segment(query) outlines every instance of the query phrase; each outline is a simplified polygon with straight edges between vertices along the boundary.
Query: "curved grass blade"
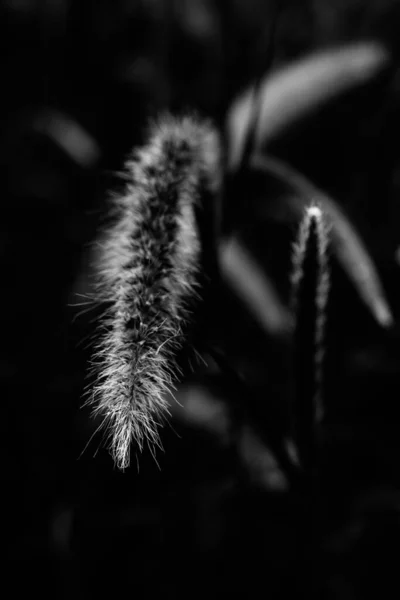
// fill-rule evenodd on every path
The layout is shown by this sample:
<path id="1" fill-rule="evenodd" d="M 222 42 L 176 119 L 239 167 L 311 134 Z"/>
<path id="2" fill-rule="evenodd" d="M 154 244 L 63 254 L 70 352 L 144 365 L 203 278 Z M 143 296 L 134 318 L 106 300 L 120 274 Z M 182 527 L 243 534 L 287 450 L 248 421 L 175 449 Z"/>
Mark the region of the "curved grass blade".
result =
<path id="1" fill-rule="evenodd" d="M 267 76 L 259 89 L 252 87 L 244 92 L 233 104 L 228 113 L 227 120 L 228 155 L 227 160 L 229 169 L 235 170 L 241 162 L 249 132 L 253 123 L 256 90 L 259 97 L 257 112 L 257 129 L 254 136 L 253 151 L 258 152 L 272 139 L 277 136 L 286 128 L 329 101 L 350 89 L 363 84 L 375 76 L 389 60 L 389 53 L 380 43 L 369 41 L 349 44 L 345 46 L 316 52 L 300 59 L 278 70 L 271 76 Z"/>
<path id="2" fill-rule="evenodd" d="M 362 240 L 342 210 L 333 199 L 292 167 L 278 159 L 267 156 L 254 156 L 250 162 L 251 168 L 268 173 L 278 178 L 296 192 L 296 198 L 289 198 L 290 206 L 296 217 L 300 218 L 305 207 L 312 201 L 316 202 L 321 208 L 331 224 L 331 236 L 332 248 L 348 276 L 355 286 L 361 298 L 369 309 L 376 320 L 383 327 L 390 327 L 393 323 L 393 317 L 389 306 L 376 268 Z"/>

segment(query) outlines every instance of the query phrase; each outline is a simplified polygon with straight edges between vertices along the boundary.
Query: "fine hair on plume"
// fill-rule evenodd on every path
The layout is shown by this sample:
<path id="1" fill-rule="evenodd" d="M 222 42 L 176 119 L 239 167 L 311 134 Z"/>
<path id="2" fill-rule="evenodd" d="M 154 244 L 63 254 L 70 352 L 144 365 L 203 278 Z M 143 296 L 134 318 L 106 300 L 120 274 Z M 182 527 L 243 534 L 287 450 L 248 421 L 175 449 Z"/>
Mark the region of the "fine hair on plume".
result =
<path id="1" fill-rule="evenodd" d="M 145 145 L 134 151 L 125 166 L 125 188 L 122 194 L 113 197 L 110 213 L 111 223 L 100 236 L 95 264 L 97 274 L 96 299 L 107 306 L 100 320 L 93 360 L 95 379 L 88 403 L 94 406 L 94 414 L 100 416 L 109 436 L 111 453 L 117 466 L 122 469 L 129 467 L 131 442 L 135 442 L 140 451 L 146 441 L 152 452 L 155 445 L 160 445 L 159 427 L 168 414 L 168 396 L 181 374 L 175 357 L 183 346 L 191 315 L 201 296 L 201 286 L 204 252 L 202 236 L 197 216 L 203 202 L 216 200 L 220 187 L 221 164 L 219 137 L 212 124 L 193 115 L 176 117 L 166 114 L 153 121 Z"/>
<path id="2" fill-rule="evenodd" d="M 313 468 L 315 460 L 315 444 L 317 436 L 317 429 L 323 418 L 322 389 L 322 367 L 324 351 L 324 335 L 326 312 L 330 283 L 330 271 L 328 261 L 329 227 L 322 209 L 318 204 L 312 203 L 305 209 L 303 218 L 300 224 L 297 239 L 293 246 L 292 265 L 292 307 L 295 318 L 294 343 L 294 403 L 292 415 L 293 434 L 299 462 L 304 469 Z"/>

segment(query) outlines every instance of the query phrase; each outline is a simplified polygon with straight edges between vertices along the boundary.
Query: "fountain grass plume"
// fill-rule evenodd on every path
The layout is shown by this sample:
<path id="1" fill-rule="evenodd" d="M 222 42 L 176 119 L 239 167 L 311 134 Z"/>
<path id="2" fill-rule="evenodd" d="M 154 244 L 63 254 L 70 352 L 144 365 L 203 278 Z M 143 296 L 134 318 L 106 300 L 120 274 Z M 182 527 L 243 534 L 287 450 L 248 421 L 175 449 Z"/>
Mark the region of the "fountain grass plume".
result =
<path id="1" fill-rule="evenodd" d="M 168 397 L 180 375 L 176 357 L 183 345 L 193 306 L 200 299 L 199 289 L 202 249 L 196 212 L 203 198 L 217 195 L 220 183 L 220 152 L 218 135 L 210 123 L 191 116 L 177 118 L 164 114 L 151 125 L 147 144 L 133 153 L 126 165 L 126 185 L 124 193 L 112 200 L 112 223 L 101 237 L 97 266 L 98 273 L 97 298 L 107 306 L 99 326 L 99 335 L 92 364 L 97 378 L 89 400 L 94 407 L 94 413 L 101 416 L 110 438 L 110 450 L 117 466 L 123 470 L 130 465 L 130 447 L 134 440 L 141 451 L 145 440 L 152 448 L 160 444 L 159 427 L 168 415 Z"/>

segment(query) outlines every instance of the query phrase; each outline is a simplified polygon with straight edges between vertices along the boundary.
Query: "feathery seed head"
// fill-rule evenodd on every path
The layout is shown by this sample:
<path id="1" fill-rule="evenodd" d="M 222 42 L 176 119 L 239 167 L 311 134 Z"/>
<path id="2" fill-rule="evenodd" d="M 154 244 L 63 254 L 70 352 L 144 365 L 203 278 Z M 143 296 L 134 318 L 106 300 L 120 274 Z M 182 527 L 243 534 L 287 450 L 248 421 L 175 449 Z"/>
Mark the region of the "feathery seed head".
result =
<path id="1" fill-rule="evenodd" d="M 220 185 L 220 157 L 218 136 L 212 126 L 193 117 L 176 118 L 167 115 L 152 124 L 148 144 L 134 152 L 127 164 L 127 181 L 125 193 L 114 200 L 115 219 L 101 239 L 101 251 L 97 259 L 99 276 L 98 299 L 106 302 L 108 307 L 100 325 L 101 333 L 94 359 L 97 381 L 91 403 L 95 403 L 95 412 L 101 414 L 109 431 L 113 457 L 120 468 L 128 467 L 131 441 L 135 440 L 141 450 L 145 439 L 152 445 L 159 444 L 158 424 L 168 413 L 167 393 L 172 389 L 178 373 L 175 356 L 183 344 L 185 326 L 189 318 L 190 304 L 196 296 L 202 247 L 195 209 L 208 197 L 215 197 Z"/>

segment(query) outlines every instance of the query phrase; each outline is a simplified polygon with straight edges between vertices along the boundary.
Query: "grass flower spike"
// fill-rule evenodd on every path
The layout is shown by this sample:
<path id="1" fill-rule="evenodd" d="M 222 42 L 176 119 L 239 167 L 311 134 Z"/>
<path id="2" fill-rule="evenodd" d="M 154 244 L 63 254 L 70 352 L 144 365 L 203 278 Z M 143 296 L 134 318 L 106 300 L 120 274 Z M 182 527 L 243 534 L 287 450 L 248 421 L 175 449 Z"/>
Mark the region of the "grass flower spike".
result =
<path id="1" fill-rule="evenodd" d="M 193 117 L 174 118 L 168 114 L 153 124 L 147 145 L 136 151 L 126 165 L 127 182 L 125 193 L 113 200 L 114 220 L 101 241 L 101 251 L 97 261 L 99 273 L 98 298 L 108 304 L 102 322 L 100 339 L 96 348 L 94 362 L 97 380 L 90 402 L 95 404 L 95 413 L 101 415 L 110 435 L 111 451 L 117 466 L 123 469 L 129 466 L 131 441 L 135 441 L 141 449 L 145 440 L 152 446 L 159 444 L 158 426 L 168 412 L 166 393 L 173 389 L 178 373 L 175 357 L 184 342 L 184 335 L 194 301 L 197 297 L 202 251 L 196 212 L 205 198 L 215 197 L 219 187 L 219 139 L 212 126 Z"/>
<path id="2" fill-rule="evenodd" d="M 313 457 L 313 446 L 316 426 L 321 421 L 323 414 L 321 395 L 324 326 L 325 321 L 330 279 L 327 250 L 328 244 L 328 228 L 321 207 L 312 203 L 306 210 L 300 226 L 297 242 L 294 246 L 292 284 L 292 303 L 296 321 L 294 347 L 295 385 L 294 436 L 301 464 L 308 466 Z"/>

